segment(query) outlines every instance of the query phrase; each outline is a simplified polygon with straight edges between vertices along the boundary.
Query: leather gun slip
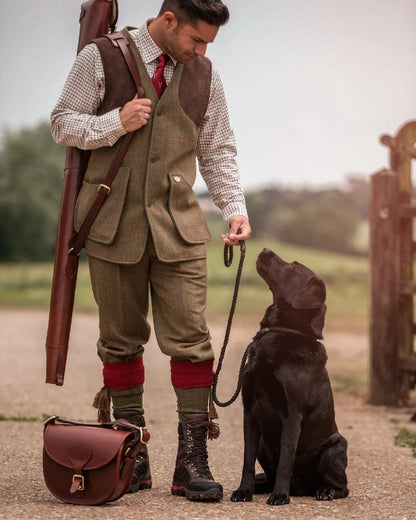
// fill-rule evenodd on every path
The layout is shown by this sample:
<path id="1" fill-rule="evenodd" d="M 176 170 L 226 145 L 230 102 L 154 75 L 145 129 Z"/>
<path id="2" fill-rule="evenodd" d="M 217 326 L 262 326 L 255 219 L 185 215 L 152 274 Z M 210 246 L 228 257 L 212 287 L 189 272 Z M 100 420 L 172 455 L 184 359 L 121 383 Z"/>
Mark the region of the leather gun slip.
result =
<path id="1" fill-rule="evenodd" d="M 46 341 L 46 382 L 59 386 L 63 385 L 73 310 L 79 259 L 78 255 L 71 255 L 69 249 L 69 242 L 74 233 L 74 213 L 75 203 L 79 193 L 88 162 L 90 152 L 67 146 L 60 208 L 58 222 L 55 259 L 50 302 L 48 327 Z M 81 4 L 80 25 L 78 48 L 78 54 L 91 40 L 114 31 L 118 15 L 118 7 L 117 0 L 90 0 Z"/>

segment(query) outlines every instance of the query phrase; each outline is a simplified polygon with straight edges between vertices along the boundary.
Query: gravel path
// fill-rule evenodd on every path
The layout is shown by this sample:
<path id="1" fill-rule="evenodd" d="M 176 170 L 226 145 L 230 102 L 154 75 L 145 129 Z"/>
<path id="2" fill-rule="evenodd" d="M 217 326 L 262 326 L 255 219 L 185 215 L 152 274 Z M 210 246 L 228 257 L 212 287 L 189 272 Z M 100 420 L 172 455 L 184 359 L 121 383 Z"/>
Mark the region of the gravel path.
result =
<path id="1" fill-rule="evenodd" d="M 229 501 L 230 494 L 238 485 L 241 471 L 242 449 L 242 408 L 239 400 L 227 409 L 218 409 L 222 434 L 218 440 L 209 443 L 211 469 L 215 477 L 223 483 L 225 495 L 223 502 L 211 504 L 192 503 L 170 495 L 170 484 L 176 451 L 176 417 L 174 396 L 169 384 L 169 362 L 159 352 L 152 338 L 146 353 L 146 415 L 152 437 L 149 445 L 154 486 L 152 490 L 125 496 L 117 502 L 99 507 L 81 507 L 62 504 L 51 495 L 44 485 L 41 465 L 42 443 L 42 422 L 0 421 L 0 519 L 134 519 L 183 520 L 248 519 L 317 520 L 366 519 L 416 520 L 416 461 L 409 448 L 394 447 L 394 437 L 400 427 L 415 428 L 409 421 L 411 409 L 390 409 L 368 406 L 363 399 L 337 392 L 335 396 L 338 427 L 349 442 L 349 461 L 348 472 L 350 495 L 347 499 L 325 503 L 309 498 L 292 498 L 290 505 L 274 508 L 266 504 L 267 496 L 255 496 L 252 503 L 234 504 Z M 95 315 L 75 315 L 65 382 L 63 388 L 44 384 L 44 343 L 47 321 L 47 312 L 1 309 L 0 314 L 0 349 L 1 387 L 0 414 L 9 417 L 39 417 L 56 414 L 73 419 L 95 420 L 95 413 L 90 403 L 101 382 L 100 368 L 95 355 L 97 328 Z M 220 398 L 227 399 L 233 391 L 242 350 L 256 331 L 256 324 L 237 319 L 233 328 L 230 351 L 224 364 L 219 391 Z M 367 340 L 364 336 L 327 332 L 325 340 L 330 358 L 330 369 L 338 363 L 351 370 L 353 360 L 358 358 L 361 371 L 366 359 Z M 211 327 L 214 344 L 221 345 L 225 322 Z"/>

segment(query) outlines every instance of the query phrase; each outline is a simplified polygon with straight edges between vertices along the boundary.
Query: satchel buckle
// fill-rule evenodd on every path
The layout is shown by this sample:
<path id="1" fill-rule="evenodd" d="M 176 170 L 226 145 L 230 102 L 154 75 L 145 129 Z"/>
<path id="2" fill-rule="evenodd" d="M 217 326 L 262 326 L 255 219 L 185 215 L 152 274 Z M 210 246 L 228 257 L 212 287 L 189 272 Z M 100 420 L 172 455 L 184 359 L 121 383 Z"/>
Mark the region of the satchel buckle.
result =
<path id="1" fill-rule="evenodd" d="M 149 434 L 147 428 L 140 427 L 140 442 L 145 445 L 148 444 L 149 440 Z"/>
<path id="2" fill-rule="evenodd" d="M 82 475 L 74 474 L 72 480 L 73 484 L 76 480 L 80 480 L 80 483 L 78 487 L 78 491 L 82 491 L 85 489 L 85 485 L 84 476 Z"/>
<path id="3" fill-rule="evenodd" d="M 111 189 L 110 187 L 104 184 L 100 184 L 98 188 L 98 191 L 100 191 L 102 187 L 105 191 L 106 189 L 106 195 L 108 195 L 110 193 Z"/>
<path id="4" fill-rule="evenodd" d="M 48 424 L 55 422 L 55 420 L 59 419 L 59 416 L 54 415 L 48 418 L 48 419 L 43 422 L 45 428 Z"/>

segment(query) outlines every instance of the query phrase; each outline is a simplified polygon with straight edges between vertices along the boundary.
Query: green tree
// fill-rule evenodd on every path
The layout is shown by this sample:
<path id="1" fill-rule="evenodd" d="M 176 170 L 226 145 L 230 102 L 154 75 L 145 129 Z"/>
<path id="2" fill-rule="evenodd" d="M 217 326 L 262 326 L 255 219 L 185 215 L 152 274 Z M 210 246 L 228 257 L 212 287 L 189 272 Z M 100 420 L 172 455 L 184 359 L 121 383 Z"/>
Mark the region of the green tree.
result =
<path id="1" fill-rule="evenodd" d="M 55 246 L 56 232 L 64 163 L 65 148 L 55 144 L 50 134 L 48 123 L 42 123 L 35 127 L 8 134 L 4 138 L 0 152 L 0 261 L 32 260 L 37 261 L 53 259 Z"/>

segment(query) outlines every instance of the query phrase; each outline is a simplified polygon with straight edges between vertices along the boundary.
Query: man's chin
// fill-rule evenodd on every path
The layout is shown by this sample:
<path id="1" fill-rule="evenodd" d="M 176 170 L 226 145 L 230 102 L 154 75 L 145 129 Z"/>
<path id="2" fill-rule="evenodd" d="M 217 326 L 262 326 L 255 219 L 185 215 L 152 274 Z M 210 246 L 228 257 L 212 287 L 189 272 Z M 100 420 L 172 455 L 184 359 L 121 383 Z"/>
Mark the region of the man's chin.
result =
<path id="1" fill-rule="evenodd" d="M 179 58 L 176 60 L 180 63 L 184 64 L 188 62 L 193 60 L 196 56 L 197 55 L 184 55 Z"/>

